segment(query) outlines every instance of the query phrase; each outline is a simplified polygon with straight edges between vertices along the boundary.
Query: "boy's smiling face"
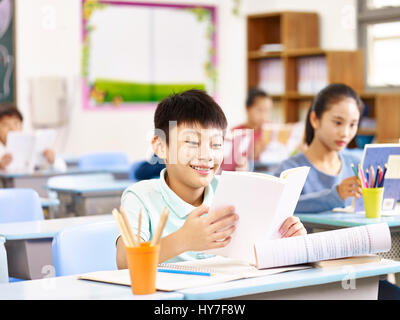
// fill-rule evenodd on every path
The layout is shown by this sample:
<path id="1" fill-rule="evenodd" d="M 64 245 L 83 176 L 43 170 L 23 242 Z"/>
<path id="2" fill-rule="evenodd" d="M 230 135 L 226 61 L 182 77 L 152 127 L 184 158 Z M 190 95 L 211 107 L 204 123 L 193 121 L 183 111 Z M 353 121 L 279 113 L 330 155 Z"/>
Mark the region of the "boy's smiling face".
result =
<path id="1" fill-rule="evenodd" d="M 170 128 L 168 146 L 165 142 L 158 138 L 158 142 L 165 145 L 161 148 L 155 148 L 156 154 L 161 158 L 165 160 L 169 181 L 173 180 L 173 184 L 193 190 L 206 187 L 211 181 L 216 173 L 219 169 L 223 160 L 223 130 L 219 128 L 206 128 L 198 124 L 183 124 Z"/>

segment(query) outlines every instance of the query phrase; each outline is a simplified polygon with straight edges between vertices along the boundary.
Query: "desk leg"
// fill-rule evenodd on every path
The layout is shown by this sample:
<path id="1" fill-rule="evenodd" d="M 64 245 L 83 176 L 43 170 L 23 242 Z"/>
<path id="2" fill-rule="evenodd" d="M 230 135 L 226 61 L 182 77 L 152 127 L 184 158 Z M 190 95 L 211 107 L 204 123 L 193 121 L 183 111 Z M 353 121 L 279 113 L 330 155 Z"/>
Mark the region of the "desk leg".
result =
<path id="1" fill-rule="evenodd" d="M 336 282 L 318 285 L 282 290 L 245 296 L 240 296 L 231 300 L 241 299 L 239 300 L 377 300 L 378 296 L 379 276 L 372 277 L 356 279 L 356 289 L 342 289 L 342 282 Z"/>
<path id="2" fill-rule="evenodd" d="M 29 280 L 34 279 L 40 279 L 46 277 L 54 270 L 52 260 L 52 238 L 46 238 L 44 239 L 20 240 L 10 240 L 5 243 L 8 259 L 8 264 L 9 276 L 17 278 Z"/>
<path id="3" fill-rule="evenodd" d="M 8 283 L 8 275 L 7 256 L 5 246 L 3 240 L 0 239 L 0 283 Z"/>

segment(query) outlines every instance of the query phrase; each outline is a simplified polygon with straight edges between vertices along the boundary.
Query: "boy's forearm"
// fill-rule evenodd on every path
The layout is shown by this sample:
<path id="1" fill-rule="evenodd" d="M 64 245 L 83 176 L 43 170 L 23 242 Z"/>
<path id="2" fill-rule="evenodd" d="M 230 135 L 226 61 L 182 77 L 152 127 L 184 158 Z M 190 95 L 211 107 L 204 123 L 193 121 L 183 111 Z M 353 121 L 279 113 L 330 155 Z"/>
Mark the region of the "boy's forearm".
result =
<path id="1" fill-rule="evenodd" d="M 165 237 L 160 240 L 160 248 L 159 263 L 161 263 L 168 260 L 173 258 L 181 254 L 187 250 L 185 246 L 185 241 L 180 230 L 177 231 Z"/>

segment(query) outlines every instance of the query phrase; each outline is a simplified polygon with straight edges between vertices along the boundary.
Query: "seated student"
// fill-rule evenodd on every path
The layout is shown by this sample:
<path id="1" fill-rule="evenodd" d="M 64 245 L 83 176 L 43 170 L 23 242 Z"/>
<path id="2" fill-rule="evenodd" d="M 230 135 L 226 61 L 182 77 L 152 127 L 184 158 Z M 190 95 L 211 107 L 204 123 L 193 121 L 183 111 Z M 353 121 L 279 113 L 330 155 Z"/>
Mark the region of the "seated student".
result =
<path id="1" fill-rule="evenodd" d="M 295 211 L 309 213 L 327 211 L 337 207 L 344 207 L 351 204 L 353 198 L 361 196 L 362 192 L 359 180 L 352 171 L 351 164 L 357 165 L 360 161 L 357 157 L 350 153 L 343 151 L 356 135 L 359 121 L 363 106 L 362 102 L 354 90 L 343 84 L 332 84 L 323 89 L 316 97 L 308 113 L 306 121 L 306 142 L 308 147 L 304 152 L 300 152 L 294 156 L 282 162 L 276 173 L 277 176 L 283 171 L 294 167 L 307 166 L 311 168 Z"/>
<path id="2" fill-rule="evenodd" d="M 265 149 L 268 143 L 263 137 L 263 124 L 269 122 L 270 113 L 274 103 L 265 91 L 255 88 L 249 90 L 246 102 L 246 108 L 247 118 L 246 123 L 232 128 L 232 134 L 241 130 L 243 130 L 242 134 L 243 138 L 235 137 L 234 140 L 235 147 L 238 147 L 238 140 L 235 139 L 244 140 L 245 133 L 244 129 L 249 129 L 254 130 L 254 136 L 248 146 L 248 148 L 254 149 L 246 155 L 241 156 L 237 154 L 232 154 L 229 159 L 225 159 L 221 166 L 221 170 L 232 171 L 246 171 L 252 169 L 253 160 L 259 160 L 260 155 Z"/>
<path id="3" fill-rule="evenodd" d="M 134 233 L 137 233 L 138 214 L 141 209 L 143 215 L 142 220 L 141 235 L 142 241 L 149 241 L 153 236 L 159 221 L 162 210 L 165 206 L 170 212 L 165 228 L 161 244 L 159 261 L 177 261 L 198 259 L 210 256 L 199 252 L 208 249 L 224 247 L 230 242 L 231 236 L 235 229 L 235 221 L 239 218 L 232 207 L 228 207 L 212 212 L 208 212 L 218 184 L 218 179 L 215 175 L 221 164 L 223 156 L 223 142 L 227 121 L 222 110 L 216 102 L 204 92 L 199 90 L 191 90 L 165 98 L 159 103 L 155 112 L 154 119 L 156 134 L 152 141 L 153 150 L 158 157 L 164 160 L 166 167 L 161 173 L 159 179 L 140 181 L 126 189 L 122 195 L 121 204 L 127 214 Z M 280 230 L 283 237 L 289 237 L 305 234 L 305 229 L 297 217 L 289 217 L 282 225 Z M 119 269 L 127 268 L 126 256 L 123 242 L 119 236 L 117 243 L 117 264 Z M 176 125 L 169 130 L 169 125 L 173 120 Z"/>
<path id="4" fill-rule="evenodd" d="M 7 136 L 9 132 L 14 131 L 22 131 L 23 116 L 19 111 L 13 104 L 9 103 L 1 103 L 0 106 L 0 170 L 5 170 L 12 161 L 12 155 L 6 151 Z M 54 170 L 61 171 L 66 171 L 66 165 L 63 159 L 56 157 L 54 150 L 50 149 L 46 149 L 43 153 L 44 158 L 46 162 L 44 165 L 50 165 Z"/>
<path id="5" fill-rule="evenodd" d="M 150 161 L 143 161 L 136 170 L 135 173 L 134 178 L 140 181 L 140 180 L 144 180 L 151 179 L 159 177 L 160 173 L 165 167 L 165 165 L 163 161 L 156 156 L 158 155 L 153 155 Z"/>
<path id="6" fill-rule="evenodd" d="M 351 88 L 343 84 L 331 84 L 318 93 L 308 113 L 306 123 L 306 142 L 308 146 L 306 150 L 284 161 L 275 174 L 279 175 L 283 170 L 301 166 L 309 166 L 310 170 L 295 212 L 314 213 L 331 210 L 336 207 L 343 207 L 351 204 L 352 198 L 362 196 L 361 186 L 359 180 L 352 171 L 351 164 L 359 164 L 359 156 L 345 150 L 348 143 L 352 141 L 357 132 L 360 116 L 362 114 L 363 104 L 356 92 Z M 379 299 L 400 299 L 400 288 L 390 283 L 386 280 L 380 280 L 379 285 Z"/>

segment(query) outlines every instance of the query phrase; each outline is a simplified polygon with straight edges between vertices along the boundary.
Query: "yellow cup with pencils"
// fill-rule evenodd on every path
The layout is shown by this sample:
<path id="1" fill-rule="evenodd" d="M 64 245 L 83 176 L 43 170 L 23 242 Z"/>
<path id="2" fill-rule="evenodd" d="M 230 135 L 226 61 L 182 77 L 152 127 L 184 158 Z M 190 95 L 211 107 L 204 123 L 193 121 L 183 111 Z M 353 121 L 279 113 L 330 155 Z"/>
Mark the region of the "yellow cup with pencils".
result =
<path id="1" fill-rule="evenodd" d="M 364 205 L 366 218 L 376 219 L 380 218 L 381 214 L 381 209 L 383 197 L 384 189 L 383 187 L 379 188 L 362 188 Z"/>

